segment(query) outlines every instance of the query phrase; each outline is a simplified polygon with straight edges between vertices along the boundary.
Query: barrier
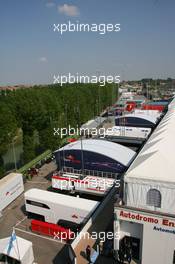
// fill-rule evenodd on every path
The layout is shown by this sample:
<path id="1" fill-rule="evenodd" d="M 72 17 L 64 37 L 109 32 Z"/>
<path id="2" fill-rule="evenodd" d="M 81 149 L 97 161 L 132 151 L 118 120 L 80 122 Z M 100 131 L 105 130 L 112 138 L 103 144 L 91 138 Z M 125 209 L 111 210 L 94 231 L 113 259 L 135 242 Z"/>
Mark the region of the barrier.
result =
<path id="1" fill-rule="evenodd" d="M 53 237 L 57 239 L 63 240 L 67 242 L 72 239 L 75 238 L 75 234 L 71 230 L 58 225 L 41 221 L 37 220 L 32 220 L 31 223 L 31 228 L 32 232 L 39 233 L 39 234 L 48 236 Z"/>

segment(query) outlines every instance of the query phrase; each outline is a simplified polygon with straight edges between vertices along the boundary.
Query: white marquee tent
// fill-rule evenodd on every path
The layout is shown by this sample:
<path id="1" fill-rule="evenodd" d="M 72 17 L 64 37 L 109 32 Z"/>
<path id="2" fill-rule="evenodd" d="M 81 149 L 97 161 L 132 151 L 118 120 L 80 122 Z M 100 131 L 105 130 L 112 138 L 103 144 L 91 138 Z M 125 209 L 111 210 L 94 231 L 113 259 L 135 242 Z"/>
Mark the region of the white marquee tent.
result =
<path id="1" fill-rule="evenodd" d="M 82 150 L 94 152 L 108 157 L 114 160 L 118 161 L 122 164 L 126 166 L 128 166 L 135 156 L 136 154 L 136 152 L 127 147 L 121 145 L 116 143 L 111 142 L 106 140 L 98 139 L 83 139 L 81 145 L 81 140 L 68 144 L 65 146 L 56 151 L 77 150 L 79 150 L 84 149 Z M 83 148 L 82 149 L 82 144 L 83 144 Z"/>
<path id="2" fill-rule="evenodd" d="M 175 213 L 175 98 L 169 105 L 167 113 L 157 127 L 145 145 L 128 170 L 125 175 L 125 203 L 129 206 L 148 209 L 168 213 Z M 150 189 L 155 189 L 160 192 L 161 202 L 161 206 L 158 208 L 151 206 L 147 202 L 147 194 Z"/>
<path id="3" fill-rule="evenodd" d="M 16 236 L 12 246 L 11 247 L 10 251 L 8 250 L 9 248 L 9 244 L 11 237 L 3 238 L 5 239 L 0 239 L 0 255 L 4 255 L 12 258 L 13 259 L 20 261 L 21 264 L 30 264 L 34 263 L 34 257 L 33 253 L 32 242 L 31 242 L 20 237 Z"/>

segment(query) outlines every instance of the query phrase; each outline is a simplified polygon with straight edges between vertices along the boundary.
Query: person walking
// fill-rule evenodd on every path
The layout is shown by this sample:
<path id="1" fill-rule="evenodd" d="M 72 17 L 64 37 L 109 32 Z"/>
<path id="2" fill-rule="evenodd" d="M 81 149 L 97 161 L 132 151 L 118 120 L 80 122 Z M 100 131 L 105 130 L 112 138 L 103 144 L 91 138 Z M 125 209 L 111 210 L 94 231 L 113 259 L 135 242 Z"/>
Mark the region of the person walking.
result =
<path id="1" fill-rule="evenodd" d="M 130 242 L 127 246 L 127 260 L 129 264 L 131 263 L 132 257 L 132 251 L 131 244 Z"/>
<path id="2" fill-rule="evenodd" d="M 90 264 L 91 262 L 91 248 L 89 244 L 86 248 L 86 257 L 89 262 Z"/>
<path id="3" fill-rule="evenodd" d="M 103 243 L 100 239 L 99 246 L 99 254 L 102 255 L 103 251 Z"/>
<path id="4" fill-rule="evenodd" d="M 120 248 L 118 252 L 119 259 L 119 263 L 122 264 L 124 263 L 124 253 L 122 248 Z"/>

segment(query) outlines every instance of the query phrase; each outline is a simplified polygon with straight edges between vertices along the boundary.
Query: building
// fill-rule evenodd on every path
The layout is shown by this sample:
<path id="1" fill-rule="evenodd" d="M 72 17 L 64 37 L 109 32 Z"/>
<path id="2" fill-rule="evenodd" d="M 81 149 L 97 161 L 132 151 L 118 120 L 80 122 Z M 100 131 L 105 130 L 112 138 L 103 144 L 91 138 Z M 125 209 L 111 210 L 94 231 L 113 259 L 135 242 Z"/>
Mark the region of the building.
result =
<path id="1" fill-rule="evenodd" d="M 116 203 L 114 211 L 115 218 L 114 223 L 114 231 L 120 233 L 120 240 L 114 240 L 114 249 L 117 255 L 117 253 L 124 241 L 132 246 L 132 257 L 136 263 L 145 264 L 156 264 L 154 263 L 164 264 L 175 263 L 175 178 L 175 154 L 174 156 L 175 139 L 174 135 L 175 131 L 175 98 L 169 105 L 169 110 L 154 131 L 147 142 L 126 173 L 124 177 L 124 188 L 123 205 Z"/>
<path id="2" fill-rule="evenodd" d="M 122 93 L 122 94 L 119 99 L 117 103 L 119 104 L 123 104 L 124 105 L 129 101 L 135 102 L 137 106 L 140 106 L 147 101 L 146 97 L 142 95 L 137 95 L 136 93 L 130 92 L 126 92 L 128 93 Z"/>

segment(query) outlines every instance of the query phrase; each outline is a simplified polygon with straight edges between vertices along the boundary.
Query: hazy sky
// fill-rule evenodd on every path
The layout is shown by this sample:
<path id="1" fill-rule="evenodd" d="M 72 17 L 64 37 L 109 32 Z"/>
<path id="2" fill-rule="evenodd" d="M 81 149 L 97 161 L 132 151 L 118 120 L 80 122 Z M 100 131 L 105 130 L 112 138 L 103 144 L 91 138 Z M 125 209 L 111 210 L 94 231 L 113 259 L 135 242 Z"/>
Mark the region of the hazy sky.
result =
<path id="1" fill-rule="evenodd" d="M 61 74 L 74 73 L 93 75 L 97 73 L 108 75 L 121 75 L 121 79 L 140 79 L 145 77 L 160 78 L 175 77 L 175 0 L 83 0 L 61 1 L 57 0 L 53 1 L 39 0 L 0 0 L 0 85 L 15 84 L 27 84 L 52 83 L 54 74 Z M 104 35 L 94 32 L 65 33 L 61 36 L 58 32 L 53 32 L 53 24 L 66 23 L 70 20 L 73 23 L 100 23 L 121 24 L 121 32 L 111 32 Z"/>

